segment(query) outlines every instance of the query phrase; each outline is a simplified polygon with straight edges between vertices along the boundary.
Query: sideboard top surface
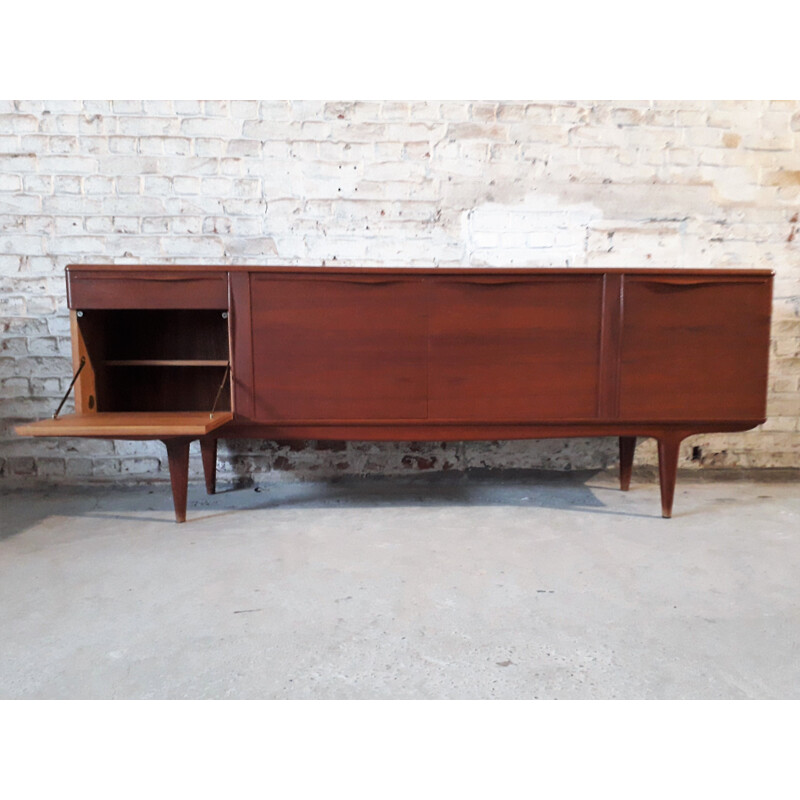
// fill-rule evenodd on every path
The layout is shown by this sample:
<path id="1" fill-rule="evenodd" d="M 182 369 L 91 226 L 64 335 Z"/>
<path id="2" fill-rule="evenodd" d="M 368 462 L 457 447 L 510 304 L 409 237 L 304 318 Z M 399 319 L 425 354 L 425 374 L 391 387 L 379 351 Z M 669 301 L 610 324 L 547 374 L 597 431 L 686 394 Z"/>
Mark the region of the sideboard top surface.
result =
<path id="1" fill-rule="evenodd" d="M 66 267 L 67 272 L 87 271 L 92 272 L 104 271 L 128 273 L 138 271 L 187 271 L 272 273 L 343 274 L 361 275 L 366 274 L 392 274 L 413 276 L 432 275 L 475 275 L 480 274 L 503 275 L 594 275 L 607 274 L 648 275 L 727 276 L 765 278 L 774 276 L 774 271 L 767 269 L 741 268 L 683 268 L 635 267 L 354 267 L 332 266 L 256 266 L 215 264 L 211 265 L 159 264 L 71 264 Z"/>

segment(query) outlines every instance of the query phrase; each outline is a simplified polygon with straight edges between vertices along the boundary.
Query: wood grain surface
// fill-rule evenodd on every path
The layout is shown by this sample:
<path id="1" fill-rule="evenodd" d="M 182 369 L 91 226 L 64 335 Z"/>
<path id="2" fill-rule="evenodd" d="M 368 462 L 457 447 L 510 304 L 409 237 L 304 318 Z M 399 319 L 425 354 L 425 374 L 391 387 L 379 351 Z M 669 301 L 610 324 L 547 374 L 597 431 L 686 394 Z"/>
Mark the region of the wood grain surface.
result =
<path id="1" fill-rule="evenodd" d="M 502 278 L 476 276 L 453 279 L 431 279 L 429 289 L 428 418 L 459 421 L 554 420 L 589 419 L 597 415 L 602 288 L 602 277 L 577 276 L 566 279 L 532 277 Z"/>
<path id="2" fill-rule="evenodd" d="M 159 438 L 167 445 L 177 520 L 185 519 L 189 440 L 201 437 L 207 489 L 214 492 L 215 440 L 221 436 L 281 439 L 442 441 L 589 436 L 620 436 L 621 488 L 629 488 L 636 437 L 652 436 L 658 440 L 663 516 L 671 516 L 680 442 L 695 433 L 747 430 L 765 422 L 773 273 L 767 270 L 736 269 L 564 268 L 415 268 L 69 265 L 67 279 L 71 315 L 74 366 L 88 359 L 76 388 L 76 414 L 17 426 L 20 435 L 142 439 Z M 217 414 L 208 415 L 230 358 L 230 390 L 223 391 Z"/>
<path id="3" fill-rule="evenodd" d="M 224 425 L 232 419 L 232 412 L 216 412 L 212 419 L 208 412 L 102 412 L 86 414 L 67 414 L 54 419 L 47 419 L 17 426 L 16 431 L 19 435 L 34 436 L 64 436 L 110 438 L 125 438 L 129 436 L 137 438 L 159 438 L 173 436 L 202 436 Z"/>
<path id="4" fill-rule="evenodd" d="M 251 287 L 255 417 L 261 422 L 310 418 L 321 420 L 343 419 L 424 418 L 426 414 L 427 360 L 426 286 L 413 278 L 380 280 L 351 277 L 311 280 L 287 277 L 266 278 L 254 275 Z"/>
<path id="5" fill-rule="evenodd" d="M 636 276 L 624 278 L 624 303 L 620 359 L 620 417 L 625 420 L 658 419 L 666 422 L 683 420 L 765 418 L 771 299 L 771 282 L 745 279 L 738 282 L 706 280 L 698 282 L 675 276 L 670 279 Z"/>

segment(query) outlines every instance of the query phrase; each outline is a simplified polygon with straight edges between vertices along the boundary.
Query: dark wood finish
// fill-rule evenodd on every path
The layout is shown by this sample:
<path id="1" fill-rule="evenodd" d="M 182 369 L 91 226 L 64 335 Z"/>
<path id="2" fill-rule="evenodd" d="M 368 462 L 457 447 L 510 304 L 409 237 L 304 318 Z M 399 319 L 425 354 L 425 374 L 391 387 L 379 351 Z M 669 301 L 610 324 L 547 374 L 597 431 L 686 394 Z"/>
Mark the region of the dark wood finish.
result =
<path id="1" fill-rule="evenodd" d="M 358 422 L 350 420 L 322 423 L 313 421 L 265 424 L 240 421 L 235 420 L 224 429 L 225 438 L 268 438 L 274 440 L 298 440 L 419 441 L 474 441 L 611 436 L 627 435 L 656 438 L 662 432 L 677 429 L 684 430 L 686 425 L 586 421 L 580 422 L 571 421 L 558 424 L 520 422 L 499 424 L 438 422 L 422 423 L 414 421 L 369 420 Z M 732 422 L 697 423 L 692 425 L 691 434 L 744 431 L 760 425 L 764 420 L 743 420 Z"/>
<path id="2" fill-rule="evenodd" d="M 112 271 L 98 270 L 78 270 L 67 268 L 67 294 L 69 307 L 73 309 L 215 309 L 226 310 L 228 306 L 227 276 L 225 272 L 207 273 L 178 269 L 161 269 L 150 271 L 126 269 Z"/>
<path id="3" fill-rule="evenodd" d="M 210 366 L 227 367 L 228 360 L 215 359 L 196 359 L 192 360 L 170 359 L 115 359 L 105 361 L 105 366 L 168 366 L 205 367 Z"/>
<path id="4" fill-rule="evenodd" d="M 680 444 L 685 435 L 678 432 L 665 432 L 658 439 L 659 474 L 660 484 L 662 514 L 663 518 L 671 518 L 677 472 Z"/>
<path id="5" fill-rule="evenodd" d="M 173 368 L 131 364 L 124 366 L 107 366 L 105 391 L 99 398 L 100 410 L 136 412 L 185 411 L 211 410 L 218 389 L 225 373 L 225 366 L 182 366 Z M 230 410 L 230 394 L 225 393 L 217 407 L 221 410 Z"/>
<path id="6" fill-rule="evenodd" d="M 597 416 L 601 419 L 616 419 L 619 414 L 619 352 L 621 329 L 622 299 L 622 274 L 603 274 L 603 293 L 600 338 L 600 361 L 599 384 L 597 400 Z"/>
<path id="7" fill-rule="evenodd" d="M 620 487 L 622 491 L 628 491 L 630 486 L 633 461 L 636 443 L 636 436 L 621 436 L 619 440 L 620 464 Z"/>
<path id="8" fill-rule="evenodd" d="M 263 276 L 254 274 L 251 278 L 255 418 L 264 423 L 301 419 L 331 420 L 344 419 L 424 419 L 426 415 L 426 373 L 427 341 L 425 284 L 412 278 L 343 277 Z"/>
<path id="9" fill-rule="evenodd" d="M 88 309 L 75 321 L 82 341 L 91 343 L 86 348 L 90 361 L 95 410 L 102 412 L 197 411 L 211 408 L 230 356 L 228 337 L 228 312 L 208 309 Z M 230 392 L 225 392 L 218 406 L 219 410 L 231 410 Z"/>
<path id="10" fill-rule="evenodd" d="M 96 394 L 96 381 L 94 365 L 88 349 L 76 310 L 70 310 L 70 326 L 73 364 L 78 365 L 85 359 L 85 364 L 79 375 L 74 387 L 74 405 L 76 413 L 91 413 L 97 411 Z"/>
<path id="11" fill-rule="evenodd" d="M 252 316 L 250 282 L 250 272 L 229 272 L 230 342 L 231 362 L 233 366 L 231 377 L 233 408 L 238 419 L 245 420 L 253 420 L 255 403 Z"/>
<path id="12" fill-rule="evenodd" d="M 624 305 L 621 349 L 620 414 L 626 420 L 655 420 L 662 421 L 762 418 L 766 415 L 767 354 L 770 332 L 771 280 L 721 276 L 716 279 L 681 276 L 624 277 Z"/>
<path id="13" fill-rule="evenodd" d="M 200 438 L 201 457 L 203 465 L 205 482 L 207 494 L 215 494 L 216 488 L 216 469 L 217 447 L 217 438 Z"/>
<path id="14" fill-rule="evenodd" d="M 103 329 L 102 355 L 103 360 L 216 360 L 226 364 L 229 357 L 228 346 L 228 323 L 224 315 L 227 311 L 197 309 L 125 309 L 121 310 L 86 310 L 78 321 L 81 328 L 93 323 Z"/>
<path id="15" fill-rule="evenodd" d="M 560 275 L 621 275 L 672 276 L 725 278 L 758 277 L 763 279 L 772 275 L 771 271 L 763 269 L 737 268 L 733 269 L 711 268 L 702 268 L 604 267 L 499 267 L 484 268 L 464 267 L 357 267 L 333 266 L 250 266 L 222 265 L 95 264 L 91 265 L 71 264 L 66 267 L 67 275 L 80 273 L 84 276 L 89 273 L 100 273 L 140 276 L 144 273 L 171 273 L 187 275 L 193 273 L 278 275 L 276 274 L 331 276 L 351 275 L 358 276 L 376 275 L 381 277 L 412 276 L 420 277 L 453 275 L 474 276 L 482 272 L 493 276 Z"/>
<path id="16" fill-rule="evenodd" d="M 432 419 L 485 422 L 586 419 L 594 418 L 597 414 L 600 352 L 599 324 L 602 300 L 602 276 L 580 276 L 566 282 L 555 277 L 497 277 L 481 273 L 474 277 L 431 279 L 428 296 L 430 310 L 428 368 L 428 417 Z"/>
<path id="17" fill-rule="evenodd" d="M 77 414 L 18 427 L 21 434 L 165 440 L 175 467 L 176 509 L 184 508 L 189 439 L 200 438 L 207 489 L 213 492 L 217 436 L 281 439 L 441 441 L 592 436 L 619 436 L 621 489 L 628 490 L 637 436 L 658 439 L 663 515 L 671 515 L 680 441 L 695 433 L 747 430 L 765 421 L 772 273 L 765 270 L 568 269 L 370 268 L 72 265 L 67 270 L 70 308 L 83 311 L 72 316 L 73 360 L 88 359 L 77 385 Z M 230 359 L 232 391 L 225 390 L 216 419 L 205 419 Z"/>
<path id="18" fill-rule="evenodd" d="M 185 522 L 186 516 L 188 485 L 189 450 L 191 438 L 175 438 L 163 440 L 167 450 L 173 500 L 176 522 L 180 523 Z"/>

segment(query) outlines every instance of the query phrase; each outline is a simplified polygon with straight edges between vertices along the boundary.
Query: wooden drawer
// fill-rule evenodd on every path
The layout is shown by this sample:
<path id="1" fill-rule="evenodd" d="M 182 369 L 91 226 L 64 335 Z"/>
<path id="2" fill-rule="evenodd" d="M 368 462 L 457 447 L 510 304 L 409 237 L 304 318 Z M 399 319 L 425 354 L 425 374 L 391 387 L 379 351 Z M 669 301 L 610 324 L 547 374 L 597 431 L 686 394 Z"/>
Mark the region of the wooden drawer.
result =
<path id="1" fill-rule="evenodd" d="M 227 272 L 212 273 L 196 271 L 141 271 L 67 270 L 67 295 L 69 308 L 75 309 L 228 309 Z"/>

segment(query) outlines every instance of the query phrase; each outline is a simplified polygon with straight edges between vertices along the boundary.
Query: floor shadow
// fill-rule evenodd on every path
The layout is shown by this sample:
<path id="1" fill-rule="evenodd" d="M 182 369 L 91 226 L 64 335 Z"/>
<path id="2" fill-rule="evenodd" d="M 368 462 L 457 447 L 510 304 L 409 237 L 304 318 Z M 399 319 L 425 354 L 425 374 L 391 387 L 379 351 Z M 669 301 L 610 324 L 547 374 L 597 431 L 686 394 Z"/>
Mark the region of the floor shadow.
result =
<path id="1" fill-rule="evenodd" d="M 263 500 L 247 506 L 261 508 L 296 507 L 320 508 L 341 505 L 355 507 L 429 505 L 494 506 L 525 506 L 629 515 L 609 509 L 598 494 L 606 491 L 619 492 L 610 485 L 587 485 L 599 471 L 560 473 L 519 470 L 472 470 L 462 473 L 447 472 L 417 476 L 387 476 L 345 477 L 319 482 L 260 487 L 256 486 L 250 490 L 266 495 Z"/>
<path id="2" fill-rule="evenodd" d="M 422 506 L 521 506 L 652 519 L 661 514 L 641 514 L 608 508 L 602 497 L 607 491 L 617 495 L 619 491 L 613 484 L 594 481 L 600 470 L 561 472 L 519 469 L 515 470 L 475 469 L 464 472 L 446 472 L 404 476 L 344 476 L 326 480 L 257 485 L 238 476 L 229 485 L 221 484 L 215 495 L 207 496 L 201 484 L 191 484 L 187 513 L 187 523 L 257 509 L 348 508 Z M 100 485 L 75 487 L 59 486 L 37 491 L 32 489 L 8 490 L 0 496 L 0 540 L 16 535 L 50 516 L 87 517 L 129 522 L 173 522 L 171 494 L 168 484 L 159 483 L 149 486 L 113 487 L 113 501 L 103 502 L 110 487 Z"/>

